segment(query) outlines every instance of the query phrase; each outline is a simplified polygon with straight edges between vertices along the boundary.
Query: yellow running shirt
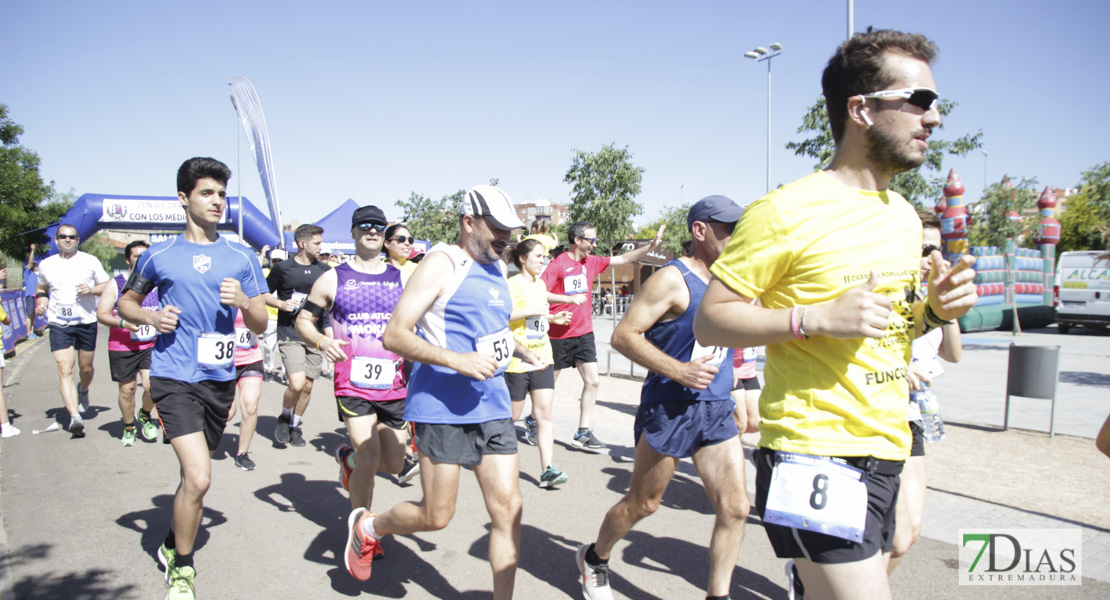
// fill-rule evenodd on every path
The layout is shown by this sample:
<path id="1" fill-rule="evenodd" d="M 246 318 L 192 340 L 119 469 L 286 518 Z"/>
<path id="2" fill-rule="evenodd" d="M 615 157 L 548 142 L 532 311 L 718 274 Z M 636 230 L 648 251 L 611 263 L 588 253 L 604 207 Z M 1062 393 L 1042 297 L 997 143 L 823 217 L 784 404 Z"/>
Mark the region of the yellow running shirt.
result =
<path id="1" fill-rule="evenodd" d="M 906 417 L 908 385 L 905 377 L 914 331 L 911 301 L 918 285 L 922 236 L 921 223 L 913 207 L 895 191 L 873 192 L 846 187 L 820 171 L 776 190 L 751 204 L 745 211 L 725 251 L 711 267 L 712 273 L 737 293 L 750 298 L 759 298 L 765 308 L 785 308 L 830 302 L 852 288 L 867 282 L 872 268 L 879 275 L 876 292 L 889 298 L 895 307 L 883 339 L 814 337 L 769 345 L 766 351 L 765 384 L 760 401 L 762 447 L 825 456 L 871 456 L 887 460 L 903 460 L 909 457 L 911 439 Z"/>
<path id="2" fill-rule="evenodd" d="M 553 360 L 552 347 L 547 333 L 549 324 L 545 315 L 511 322 L 510 327 L 517 344 L 522 344 L 545 359 L 549 363 Z M 546 297 L 547 291 L 545 283 L 540 278 L 533 282 L 528 282 L 521 273 L 508 279 L 508 285 L 513 301 L 513 311 L 526 307 L 547 303 Z M 505 371 L 515 373 L 522 373 L 536 370 L 533 365 L 514 356 Z"/>

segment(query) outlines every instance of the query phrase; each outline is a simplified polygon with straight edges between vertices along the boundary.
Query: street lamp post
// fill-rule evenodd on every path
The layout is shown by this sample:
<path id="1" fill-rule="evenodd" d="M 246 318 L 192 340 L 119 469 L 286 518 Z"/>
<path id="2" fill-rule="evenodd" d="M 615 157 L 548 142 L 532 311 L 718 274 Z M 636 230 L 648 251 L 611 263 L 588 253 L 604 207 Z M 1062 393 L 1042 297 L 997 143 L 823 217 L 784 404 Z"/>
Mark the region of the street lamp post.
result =
<path id="1" fill-rule="evenodd" d="M 771 109 L 772 103 L 771 68 L 771 59 L 779 55 L 783 52 L 783 46 L 779 43 L 774 43 L 770 45 L 770 49 L 760 46 L 744 54 L 745 57 L 754 59 L 758 62 L 767 61 L 767 136 L 766 179 L 766 191 L 770 193 L 770 168 L 771 146 Z"/>

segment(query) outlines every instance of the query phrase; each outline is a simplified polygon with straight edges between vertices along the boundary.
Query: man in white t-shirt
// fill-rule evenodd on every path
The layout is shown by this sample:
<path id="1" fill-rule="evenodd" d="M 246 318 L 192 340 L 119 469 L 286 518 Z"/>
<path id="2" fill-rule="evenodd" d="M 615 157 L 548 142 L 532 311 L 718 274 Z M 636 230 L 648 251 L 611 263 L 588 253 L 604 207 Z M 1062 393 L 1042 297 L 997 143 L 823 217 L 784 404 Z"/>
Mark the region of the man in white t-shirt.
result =
<path id="1" fill-rule="evenodd" d="M 99 295 L 111 280 L 98 258 L 77 250 L 80 240 L 76 227 L 63 223 L 58 229 L 55 238 L 59 253 L 42 260 L 39 269 L 35 315 L 46 315 L 50 328 L 50 347 L 58 367 L 62 400 L 70 417 L 69 430 L 73 438 L 85 437 L 82 415 L 89 407 L 88 390 L 94 375 L 93 363 L 97 331 L 96 303 Z M 80 386 L 75 385 L 73 375 L 75 359 L 79 366 Z"/>

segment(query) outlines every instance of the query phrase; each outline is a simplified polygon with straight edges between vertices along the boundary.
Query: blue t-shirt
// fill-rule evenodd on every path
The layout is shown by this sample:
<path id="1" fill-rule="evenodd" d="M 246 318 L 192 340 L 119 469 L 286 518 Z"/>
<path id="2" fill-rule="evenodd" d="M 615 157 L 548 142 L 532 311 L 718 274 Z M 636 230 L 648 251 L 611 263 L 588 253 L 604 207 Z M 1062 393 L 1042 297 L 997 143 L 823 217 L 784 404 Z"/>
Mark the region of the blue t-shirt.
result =
<path id="1" fill-rule="evenodd" d="M 135 271 L 138 276 L 150 281 L 157 289 L 162 306 L 174 306 L 181 310 L 176 331 L 158 335 L 151 362 L 151 375 L 184 382 L 213 381 L 229 381 L 235 378 L 234 356 L 235 308 L 220 302 L 220 286 L 224 278 L 231 278 L 239 281 L 245 294 L 252 299 L 268 290 L 258 261 L 251 252 L 222 238 L 211 244 L 196 244 L 178 236 L 153 246 L 141 256 Z"/>
<path id="2" fill-rule="evenodd" d="M 38 280 L 38 273 L 24 267 L 23 271 L 24 289 L 24 294 L 27 296 L 35 296 L 37 292 Z"/>

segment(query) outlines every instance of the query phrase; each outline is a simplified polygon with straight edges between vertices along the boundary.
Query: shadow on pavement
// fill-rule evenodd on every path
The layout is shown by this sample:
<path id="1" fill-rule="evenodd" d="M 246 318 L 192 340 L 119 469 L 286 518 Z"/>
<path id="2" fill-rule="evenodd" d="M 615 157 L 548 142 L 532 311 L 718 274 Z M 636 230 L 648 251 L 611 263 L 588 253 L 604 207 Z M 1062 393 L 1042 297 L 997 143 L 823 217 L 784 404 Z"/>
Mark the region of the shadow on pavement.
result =
<path id="1" fill-rule="evenodd" d="M 697 589 L 704 590 L 708 587 L 708 549 L 703 546 L 679 539 L 666 537 L 659 537 L 634 530 L 624 538 L 628 544 L 623 551 L 622 559 L 625 563 L 649 570 L 672 575 L 684 579 Z M 782 586 L 769 580 L 765 577 L 737 566 L 732 572 L 731 598 L 754 598 L 777 597 L 783 590 Z M 656 598 L 650 594 L 638 595 L 626 591 L 621 585 L 613 584 L 614 589 L 630 598 Z"/>
<path id="2" fill-rule="evenodd" d="M 1044 512 L 1027 509 L 1016 506 L 977 497 L 959 492 L 939 488 L 929 484 L 928 489 L 936 492 L 973 500 L 1037 516 L 1094 530 L 1105 533 L 1110 533 L 1110 528 L 1105 527 L 1049 514 Z"/>
<path id="3" fill-rule="evenodd" d="M 169 530 L 172 517 L 174 494 L 164 494 L 151 498 L 154 508 L 128 513 L 117 518 L 116 524 L 141 534 L 141 546 L 150 558 L 152 563 L 160 568 L 157 558 L 157 551 Z M 222 512 L 204 506 L 200 526 L 194 544 L 194 553 L 203 548 L 210 537 L 208 530 L 226 523 L 227 519 Z"/>
<path id="4" fill-rule="evenodd" d="M 1061 371 L 1059 375 L 1059 382 L 1085 386 L 1104 387 L 1110 388 L 1110 375 L 1090 372 Z"/>
<path id="5" fill-rule="evenodd" d="M 91 569 L 83 572 L 55 573 L 47 572 L 40 575 L 26 576 L 15 582 L 13 587 L 15 596 L 21 599 L 42 600 L 54 600 L 60 598 L 79 600 L 109 600 L 118 598 L 133 590 L 135 585 L 114 585 L 120 577 L 111 571 L 100 569 Z M 10 567 L 48 559 L 52 546 L 47 544 L 25 545 L 12 551 L 5 557 L 0 557 L 0 565 Z"/>
<path id="6" fill-rule="evenodd" d="M 675 510 L 689 510 L 702 514 L 711 515 L 715 514 L 712 506 L 699 479 L 688 478 L 680 469 L 672 477 L 664 494 L 661 505 Z M 631 471 L 621 468 L 602 468 L 602 473 L 610 476 L 607 488 L 611 491 L 623 496 L 628 492 L 632 475 Z"/>

